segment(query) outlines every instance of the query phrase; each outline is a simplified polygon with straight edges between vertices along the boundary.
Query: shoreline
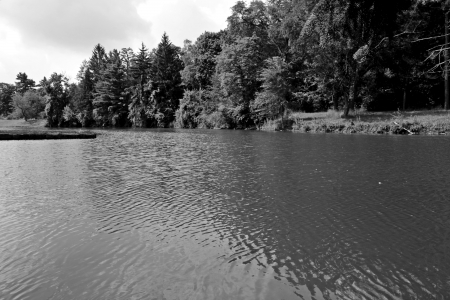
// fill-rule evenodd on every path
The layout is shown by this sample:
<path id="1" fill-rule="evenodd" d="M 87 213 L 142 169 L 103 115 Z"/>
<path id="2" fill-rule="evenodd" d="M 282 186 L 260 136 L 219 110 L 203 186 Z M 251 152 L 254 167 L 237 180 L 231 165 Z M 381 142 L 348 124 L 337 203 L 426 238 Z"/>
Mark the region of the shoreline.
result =
<path id="1" fill-rule="evenodd" d="M 450 112 L 440 110 L 438 111 L 421 111 L 399 112 L 368 112 L 356 113 L 348 118 L 341 118 L 340 112 L 331 111 L 324 113 L 293 113 L 284 118 L 268 121 L 262 126 L 261 130 L 272 131 L 285 130 L 289 130 L 293 132 L 312 133 L 362 134 L 375 135 L 450 135 Z"/>
<path id="2" fill-rule="evenodd" d="M 295 133 L 323 133 L 346 134 L 391 135 L 450 135 L 450 111 L 437 110 L 435 111 L 379 112 L 356 112 L 348 118 L 341 118 L 340 112 L 332 111 L 316 113 L 291 113 L 281 119 L 270 120 L 266 120 L 264 124 L 258 128 L 254 127 L 241 129 L 246 130 L 275 131 L 289 131 Z M 45 127 L 46 119 L 32 120 L 12 120 L 0 119 L 0 139 L 4 139 L 5 135 L 14 136 L 12 139 L 25 139 L 25 137 L 32 139 L 38 139 L 39 136 L 50 139 L 65 138 L 63 137 L 72 138 L 77 135 L 81 138 L 93 138 L 92 130 L 103 129 L 106 128 L 88 127 L 74 127 L 52 128 Z M 124 129 L 129 127 L 119 127 L 118 129 Z"/>
<path id="3" fill-rule="evenodd" d="M 0 141 L 13 140 L 38 140 L 83 139 L 95 139 L 98 135 L 85 129 L 77 128 L 49 128 L 45 127 L 46 120 L 31 120 L 27 121 L 23 120 L 4 120 L 0 119 Z"/>

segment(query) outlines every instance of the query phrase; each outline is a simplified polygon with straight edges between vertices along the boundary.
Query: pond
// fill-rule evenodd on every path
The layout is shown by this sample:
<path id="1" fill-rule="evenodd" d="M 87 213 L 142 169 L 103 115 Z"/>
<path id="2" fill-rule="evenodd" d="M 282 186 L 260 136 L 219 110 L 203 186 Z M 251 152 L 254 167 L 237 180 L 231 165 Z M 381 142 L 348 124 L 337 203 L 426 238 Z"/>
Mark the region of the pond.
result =
<path id="1" fill-rule="evenodd" d="M 450 139 L 446 137 L 416 136 L 383 136 L 304 134 L 239 131 L 166 130 L 104 130 L 93 140 L 0 141 L 0 299 L 346 299 L 450 299 Z"/>

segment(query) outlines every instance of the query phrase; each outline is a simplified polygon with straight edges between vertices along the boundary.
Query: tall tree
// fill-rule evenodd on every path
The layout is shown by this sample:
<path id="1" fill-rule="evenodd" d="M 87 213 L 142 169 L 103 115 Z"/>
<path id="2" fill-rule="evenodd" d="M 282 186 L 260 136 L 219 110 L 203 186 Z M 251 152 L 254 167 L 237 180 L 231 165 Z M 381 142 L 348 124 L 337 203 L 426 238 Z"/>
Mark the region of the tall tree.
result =
<path id="1" fill-rule="evenodd" d="M 259 37 L 255 35 L 251 37 L 240 38 L 230 45 L 225 45 L 222 51 L 217 58 L 217 67 L 216 67 L 221 89 L 229 103 L 234 110 L 233 116 L 239 125 L 245 125 L 250 122 L 250 103 L 254 100 L 256 92 L 260 89 L 261 83 L 259 80 L 259 74 L 263 67 L 264 57 L 260 48 Z"/>
<path id="2" fill-rule="evenodd" d="M 98 124 L 98 125 L 105 126 L 111 125 L 116 126 L 122 126 L 126 124 L 128 112 L 128 107 L 127 98 L 125 94 L 125 73 L 119 52 L 116 49 L 110 52 L 105 69 L 101 72 L 99 80 L 95 83 L 95 97 L 93 101 L 94 111 L 94 116 Z"/>
<path id="3" fill-rule="evenodd" d="M 125 74 L 126 74 L 127 85 L 131 85 L 132 76 L 131 75 L 131 70 L 132 62 L 134 58 L 135 55 L 132 49 L 130 48 L 122 48 L 122 50 L 120 52 L 120 57 L 123 64 Z"/>
<path id="4" fill-rule="evenodd" d="M 107 59 L 107 55 L 105 50 L 103 46 L 99 44 L 97 44 L 93 49 L 91 58 L 89 60 L 89 69 L 91 70 L 92 74 L 92 78 L 94 82 L 96 82 L 100 79 L 102 75 L 102 71 L 106 68 Z"/>
<path id="5" fill-rule="evenodd" d="M 31 79 L 29 79 L 27 74 L 25 73 L 18 73 L 18 74 L 16 78 L 16 92 L 23 94 L 27 91 L 31 89 L 35 86 L 35 81 Z"/>
<path id="6" fill-rule="evenodd" d="M 75 111 L 79 114 L 79 119 L 83 126 L 88 126 L 92 120 L 93 104 L 94 95 L 93 94 L 95 85 L 93 80 L 91 71 L 88 69 L 86 69 L 78 84 L 76 88 L 76 93 L 73 97 L 72 100 Z"/>
<path id="7" fill-rule="evenodd" d="M 63 125 L 64 120 L 63 117 L 63 111 L 66 106 L 69 105 L 70 98 L 69 83 L 68 78 L 61 74 L 53 73 L 48 80 L 44 78 L 41 82 L 42 87 L 45 93 L 47 99 L 45 109 L 46 114 L 47 118 L 47 126 L 52 127 L 57 127 Z"/>
<path id="8" fill-rule="evenodd" d="M 287 108 L 288 103 L 291 98 L 291 92 L 288 77 L 289 76 L 288 65 L 281 57 L 273 57 L 265 61 L 266 67 L 260 72 L 260 80 L 262 83 L 262 91 L 256 94 L 256 98 L 252 106 L 259 116 L 260 115 L 270 118 L 281 116 L 283 115 Z"/>
<path id="9" fill-rule="evenodd" d="M 13 112 L 14 107 L 13 104 L 13 97 L 15 90 L 15 89 L 14 85 L 9 84 L 5 83 L 0 83 L 0 116 L 6 116 Z"/>
<path id="10" fill-rule="evenodd" d="M 189 41 L 185 41 L 185 45 L 182 51 L 182 57 L 184 64 L 184 69 L 181 71 L 183 84 L 187 89 L 207 89 L 212 83 L 212 78 L 215 72 L 216 62 L 216 57 L 222 50 L 222 38 L 224 34 L 224 30 L 217 33 L 206 32 L 199 36 L 194 45 Z"/>
<path id="11" fill-rule="evenodd" d="M 244 1 L 239 1 L 231 8 L 232 12 L 231 16 L 227 20 L 227 32 L 230 40 L 235 40 L 239 38 L 257 36 L 261 45 L 261 53 L 267 58 L 274 56 L 279 56 L 286 58 L 288 47 L 286 38 L 284 38 L 279 30 L 275 30 L 275 28 L 279 27 L 280 19 L 279 9 L 274 9 L 276 6 L 277 8 L 281 5 L 281 1 L 274 1 L 277 3 L 266 2 L 268 3 L 258 0 L 249 2 L 248 6 Z"/>
<path id="12" fill-rule="evenodd" d="M 129 106 L 129 113 L 128 117 L 135 127 L 148 127 L 147 119 L 151 118 L 151 109 L 149 101 L 151 92 L 149 87 L 151 62 L 148 50 L 144 44 L 142 43 L 138 53 L 133 57 L 130 69 L 130 73 L 133 79 L 135 84 L 129 88 L 131 91 L 131 100 Z"/>
<path id="13" fill-rule="evenodd" d="M 410 0 L 403 0 L 394 2 L 385 0 L 380 1 L 370 0 L 359 1 L 355 0 L 318 0 L 310 11 L 299 35 L 299 39 L 306 39 L 316 35 L 319 48 L 327 49 L 331 44 L 336 50 L 336 56 L 339 60 L 334 62 L 343 68 L 341 74 L 347 88 L 344 115 L 347 116 L 354 103 L 355 99 L 359 96 L 361 80 L 364 75 L 375 66 L 374 59 L 378 54 L 383 41 L 389 41 L 398 26 L 397 20 L 400 11 L 410 6 Z"/>
<path id="14" fill-rule="evenodd" d="M 170 41 L 166 33 L 164 33 L 161 39 L 161 41 L 153 52 L 153 59 L 151 69 L 152 86 L 153 96 L 152 100 L 154 109 L 154 115 L 158 125 L 162 127 L 168 126 L 170 123 L 174 121 L 176 111 L 179 105 L 179 101 L 183 96 L 183 90 L 181 84 L 181 76 L 180 72 L 183 68 L 183 63 L 180 56 L 181 49 L 173 45 Z"/>

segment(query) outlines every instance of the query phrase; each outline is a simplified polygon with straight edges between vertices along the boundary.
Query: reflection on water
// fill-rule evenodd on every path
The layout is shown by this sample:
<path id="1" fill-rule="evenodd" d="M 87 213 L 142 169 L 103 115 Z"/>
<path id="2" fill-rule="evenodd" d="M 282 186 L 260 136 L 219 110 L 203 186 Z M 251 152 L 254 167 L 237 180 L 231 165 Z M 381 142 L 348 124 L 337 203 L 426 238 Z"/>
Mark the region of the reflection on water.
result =
<path id="1" fill-rule="evenodd" d="M 95 140 L 43 141 L 13 141 L 0 143 L 0 299 L 326 299 L 446 299 L 450 297 L 450 174 L 449 139 L 440 137 L 350 136 L 227 131 L 106 131 Z"/>

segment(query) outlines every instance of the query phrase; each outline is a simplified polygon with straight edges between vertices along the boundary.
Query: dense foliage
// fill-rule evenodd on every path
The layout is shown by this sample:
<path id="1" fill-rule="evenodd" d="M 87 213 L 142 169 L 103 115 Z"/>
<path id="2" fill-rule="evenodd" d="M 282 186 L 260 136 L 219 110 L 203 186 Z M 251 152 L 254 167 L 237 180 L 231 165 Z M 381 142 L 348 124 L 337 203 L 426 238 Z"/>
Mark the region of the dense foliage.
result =
<path id="1" fill-rule="evenodd" d="M 18 73 L 16 85 L 0 84 L 0 114 L 8 116 L 14 109 L 13 101 L 14 93 L 22 95 L 31 88 L 47 98 L 45 110 L 49 126 L 102 126 L 238 128 L 257 126 L 266 120 L 284 116 L 291 111 L 325 111 L 329 109 L 342 110 L 346 116 L 352 109 L 362 107 L 368 110 L 388 110 L 442 107 L 444 103 L 443 57 L 445 8 L 440 1 L 426 0 L 269 0 L 265 1 L 255 0 L 250 2 L 238 1 L 232 8 L 227 29 L 216 33 L 205 32 L 194 42 L 186 40 L 182 49 L 173 45 L 165 33 L 156 48 L 150 51 L 144 44 L 135 53 L 129 48 L 107 52 L 100 44 L 95 46 L 91 57 L 82 63 L 77 78 L 78 82 L 70 84 L 63 75 L 54 73 L 48 80 L 44 78 L 38 85 L 24 73 Z"/>
<path id="2" fill-rule="evenodd" d="M 15 109 L 13 112 L 16 116 L 20 118 L 22 117 L 26 120 L 33 118 L 39 118 L 41 113 L 45 107 L 45 102 L 46 102 L 45 98 L 39 95 L 36 91 L 32 90 L 24 91 L 24 94 L 17 93 L 12 97 L 13 103 Z"/>

